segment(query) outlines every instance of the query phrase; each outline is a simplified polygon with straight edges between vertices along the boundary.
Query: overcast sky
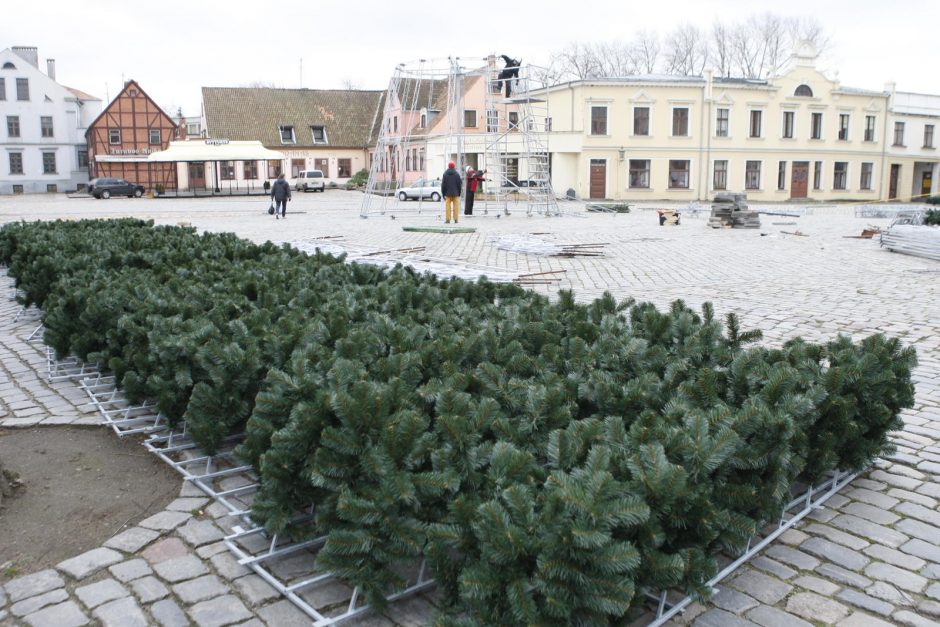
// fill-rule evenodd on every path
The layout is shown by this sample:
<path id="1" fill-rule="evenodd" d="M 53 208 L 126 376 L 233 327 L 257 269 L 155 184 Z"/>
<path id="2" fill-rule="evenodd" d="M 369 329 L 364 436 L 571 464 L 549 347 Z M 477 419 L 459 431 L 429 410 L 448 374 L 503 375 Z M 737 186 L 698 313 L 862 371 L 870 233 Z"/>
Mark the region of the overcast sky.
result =
<path id="1" fill-rule="evenodd" d="M 843 85 L 880 90 L 887 81 L 896 81 L 898 90 L 940 94 L 940 49 L 936 43 L 940 4 L 937 0 L 787 0 L 669 0 L 664 2 L 627 0 L 543 0 L 536 2 L 393 2 L 373 0 L 288 0 L 268 3 L 225 0 L 144 2 L 136 0 L 5 0 L 0 23 L 0 49 L 17 45 L 38 46 L 42 69 L 47 58 L 56 58 L 58 81 L 106 100 L 114 97 L 125 79 L 135 78 L 146 92 L 172 115 L 182 106 L 185 115 L 199 115 L 202 86 L 247 86 L 260 83 L 281 87 L 340 88 L 347 80 L 362 88 L 384 89 L 397 63 L 457 56 L 467 59 L 505 53 L 529 63 L 547 63 L 551 53 L 574 41 L 593 42 L 628 39 L 640 28 L 664 34 L 683 21 L 708 29 L 717 20 L 740 21 L 755 13 L 772 12 L 782 16 L 815 17 L 832 37 L 832 49 L 826 60 L 827 69 L 837 70 Z"/>

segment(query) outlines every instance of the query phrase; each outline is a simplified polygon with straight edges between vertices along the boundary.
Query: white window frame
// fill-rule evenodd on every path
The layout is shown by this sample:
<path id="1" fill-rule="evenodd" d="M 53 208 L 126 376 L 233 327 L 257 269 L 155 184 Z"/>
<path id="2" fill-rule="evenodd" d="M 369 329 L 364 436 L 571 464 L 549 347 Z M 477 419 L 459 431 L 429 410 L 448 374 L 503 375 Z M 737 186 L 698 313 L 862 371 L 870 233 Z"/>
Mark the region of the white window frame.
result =
<path id="1" fill-rule="evenodd" d="M 781 137 L 783 139 L 795 139 L 796 121 L 796 110 L 784 110 L 783 113 Z M 787 121 L 789 115 L 790 120 L 790 124 L 788 129 Z"/>
<path id="2" fill-rule="evenodd" d="M 670 137 L 691 137 L 691 129 L 692 125 L 691 114 L 691 107 L 687 105 L 679 105 L 671 107 L 671 116 Z M 676 126 L 676 110 L 685 110 L 686 114 L 686 121 L 685 119 L 686 126 L 684 134 L 675 134 Z"/>
<path id="3" fill-rule="evenodd" d="M 749 122 L 748 127 L 748 139 L 759 139 L 763 137 L 763 109 L 754 109 L 749 109 L 748 114 L 748 118 Z M 757 114 L 757 118 L 758 124 L 757 133 L 755 134 L 754 122 L 755 118 L 755 114 Z"/>
<path id="4" fill-rule="evenodd" d="M 761 191 L 763 163 L 762 160 L 745 160 L 745 174 L 744 189 L 748 191 Z M 749 163 L 757 163 L 757 168 L 756 172 L 757 176 L 756 186 L 749 186 L 749 182 L 748 177 L 750 176 L 750 172 L 748 168 Z"/>
<path id="5" fill-rule="evenodd" d="M 652 137 L 653 121 L 653 108 L 648 104 L 644 104 L 633 105 L 631 112 L 632 113 L 631 120 L 631 136 L 636 137 Z M 644 134 L 636 134 L 636 110 L 642 108 L 647 110 L 647 132 Z"/>
<path id="6" fill-rule="evenodd" d="M 122 142 L 122 134 L 121 129 L 109 128 L 108 131 L 109 145 L 120 145 Z M 118 139 L 115 142 L 115 136 Z"/>
<path id="7" fill-rule="evenodd" d="M 149 136 L 148 140 L 150 145 L 162 145 L 162 139 L 160 129 L 151 128 L 149 131 Z M 155 143 L 154 138 L 156 136 L 157 141 Z"/>
<path id="8" fill-rule="evenodd" d="M 712 175 L 712 189 L 716 191 L 726 191 L 728 188 L 728 184 L 730 169 L 730 160 L 724 159 L 713 160 Z M 724 163 L 723 178 L 723 186 L 719 187 L 715 185 L 716 181 L 716 176 L 718 172 L 717 167 L 718 163 Z"/>
<path id="9" fill-rule="evenodd" d="M 327 144 L 329 143 L 328 139 L 327 130 L 324 125 L 310 125 L 311 135 L 311 141 L 316 145 Z M 322 132 L 322 139 L 318 140 L 317 137 L 317 129 L 320 129 Z"/>
<path id="10" fill-rule="evenodd" d="M 850 141 L 851 114 L 847 113 L 839 113 L 839 124 L 837 138 L 840 141 Z"/>
<path id="11" fill-rule="evenodd" d="M 282 144 L 296 144 L 296 139 L 295 130 L 292 125 L 278 125 L 279 136 Z M 285 142 L 285 131 L 289 130 L 290 134 L 290 140 Z"/>
<path id="12" fill-rule="evenodd" d="M 833 164 L 833 184 L 832 189 L 835 191 L 848 191 L 849 171 L 849 161 L 835 161 Z M 837 181 L 836 177 L 840 174 L 837 170 L 838 164 L 844 164 L 844 169 L 841 173 L 842 177 L 841 184 Z"/>
<path id="13" fill-rule="evenodd" d="M 652 159 L 628 159 L 628 188 L 633 189 L 651 189 L 651 173 Z M 645 171 L 646 179 L 646 185 L 633 185 L 633 172 L 632 163 L 635 162 L 646 162 L 646 167 Z"/>
<path id="14" fill-rule="evenodd" d="M 862 162 L 860 168 L 860 176 L 859 189 L 863 191 L 872 191 L 872 184 L 874 169 L 874 162 Z M 866 172 L 866 165 L 868 171 Z M 866 179 L 866 173 L 867 175 L 867 182 Z"/>
<path id="15" fill-rule="evenodd" d="M 668 179 L 667 181 L 668 189 L 681 190 L 691 190 L 692 164 L 691 166 L 692 161 L 689 159 L 671 159 L 667 161 L 668 173 Z M 682 162 L 686 163 L 688 167 L 684 171 L 686 178 L 686 184 L 683 186 L 672 186 L 672 175 L 673 171 L 672 166 L 672 162 Z M 676 170 L 679 172 L 683 172 L 682 170 Z"/>
<path id="16" fill-rule="evenodd" d="M 590 135 L 593 136 L 602 137 L 609 136 L 610 132 L 610 126 L 609 107 L 605 104 L 591 104 L 589 114 L 589 125 Z M 594 109 L 604 109 L 604 128 L 602 133 L 594 133 Z"/>

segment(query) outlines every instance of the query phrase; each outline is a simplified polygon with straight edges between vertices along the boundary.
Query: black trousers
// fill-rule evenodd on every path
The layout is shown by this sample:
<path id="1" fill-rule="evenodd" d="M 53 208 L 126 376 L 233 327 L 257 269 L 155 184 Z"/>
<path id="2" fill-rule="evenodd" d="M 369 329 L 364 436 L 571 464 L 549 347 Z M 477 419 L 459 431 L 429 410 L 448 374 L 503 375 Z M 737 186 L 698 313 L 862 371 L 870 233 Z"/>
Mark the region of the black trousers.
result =
<path id="1" fill-rule="evenodd" d="M 466 193 L 466 199 L 465 206 L 464 215 L 472 215 L 473 211 L 474 198 L 475 194 L 474 192 L 468 190 Z"/>
<path id="2" fill-rule="evenodd" d="M 279 215 L 283 216 L 286 214 L 287 198 L 279 200 L 275 200 L 275 215 Z"/>

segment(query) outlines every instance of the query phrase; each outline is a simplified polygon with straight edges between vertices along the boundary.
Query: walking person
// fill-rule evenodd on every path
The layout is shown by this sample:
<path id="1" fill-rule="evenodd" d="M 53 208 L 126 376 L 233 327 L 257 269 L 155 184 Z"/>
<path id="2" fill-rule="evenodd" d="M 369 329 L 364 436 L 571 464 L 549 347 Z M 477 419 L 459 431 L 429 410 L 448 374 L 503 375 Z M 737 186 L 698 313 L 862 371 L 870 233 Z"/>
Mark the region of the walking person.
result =
<path id="1" fill-rule="evenodd" d="M 291 191 L 290 186 L 286 180 L 284 173 L 280 173 L 271 190 L 271 198 L 275 205 L 275 215 L 276 219 L 281 218 L 286 218 L 286 207 L 287 203 L 291 198 Z"/>
<path id="2" fill-rule="evenodd" d="M 452 215 L 454 223 L 458 223 L 459 205 L 460 198 L 462 191 L 462 181 L 459 173 L 457 172 L 455 163 L 451 160 L 441 179 L 441 194 L 445 200 L 445 223 L 450 223 Z"/>
<path id="3" fill-rule="evenodd" d="M 464 214 L 468 216 L 473 214 L 474 197 L 480 183 L 486 180 L 483 175 L 485 174 L 485 170 L 482 172 L 477 172 L 468 166 L 467 172 L 466 195 L 466 200 Z"/>

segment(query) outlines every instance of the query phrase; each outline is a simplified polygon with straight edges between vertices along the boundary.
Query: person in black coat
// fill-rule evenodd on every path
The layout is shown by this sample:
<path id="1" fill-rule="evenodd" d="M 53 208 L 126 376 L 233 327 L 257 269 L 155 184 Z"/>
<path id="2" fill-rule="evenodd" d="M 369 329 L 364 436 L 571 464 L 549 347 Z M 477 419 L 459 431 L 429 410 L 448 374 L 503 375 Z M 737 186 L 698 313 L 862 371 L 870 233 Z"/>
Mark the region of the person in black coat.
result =
<path id="1" fill-rule="evenodd" d="M 445 200 L 445 223 L 450 223 L 452 215 L 454 223 L 458 223 L 458 219 L 460 198 L 462 191 L 462 181 L 454 162 L 449 162 L 441 180 L 441 194 Z"/>
<path id="2" fill-rule="evenodd" d="M 271 198 L 275 203 L 275 218 L 282 217 L 286 218 L 286 204 L 291 198 L 291 191 L 289 183 L 285 179 L 284 173 L 280 173 L 271 190 Z"/>
<path id="3" fill-rule="evenodd" d="M 505 87 L 505 92 L 506 98 L 510 98 L 511 94 L 511 87 L 513 79 L 518 79 L 519 73 L 519 69 L 521 65 L 521 60 L 515 60 L 506 55 L 501 55 L 501 57 L 504 61 L 505 65 L 498 75 L 498 79 L 504 83 Z"/>

